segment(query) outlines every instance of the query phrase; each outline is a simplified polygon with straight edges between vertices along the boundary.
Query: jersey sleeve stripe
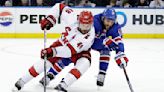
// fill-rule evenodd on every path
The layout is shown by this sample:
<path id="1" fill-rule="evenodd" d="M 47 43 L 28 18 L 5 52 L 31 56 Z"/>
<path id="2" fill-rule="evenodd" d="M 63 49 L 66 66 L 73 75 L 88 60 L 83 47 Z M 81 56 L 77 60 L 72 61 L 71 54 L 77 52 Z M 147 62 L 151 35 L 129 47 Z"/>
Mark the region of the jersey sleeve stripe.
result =
<path id="1" fill-rule="evenodd" d="M 60 7 L 60 12 L 62 12 L 65 6 L 65 5 L 61 3 L 59 7 Z"/>
<path id="2" fill-rule="evenodd" d="M 118 38 L 114 40 L 117 41 L 115 42 L 122 40 L 121 38 Z"/>
<path id="3" fill-rule="evenodd" d="M 56 19 L 51 15 L 50 14 L 47 18 L 54 26 L 56 23 Z"/>
<path id="4" fill-rule="evenodd" d="M 57 41 L 53 43 L 50 47 L 55 47 L 62 46 L 62 44 L 58 39 Z"/>
<path id="5" fill-rule="evenodd" d="M 110 57 L 100 57 L 100 60 L 105 60 L 109 61 L 110 59 Z"/>
<path id="6" fill-rule="evenodd" d="M 114 40 L 117 44 L 120 43 L 122 43 L 122 39 L 119 35 L 118 37 L 115 37 Z"/>

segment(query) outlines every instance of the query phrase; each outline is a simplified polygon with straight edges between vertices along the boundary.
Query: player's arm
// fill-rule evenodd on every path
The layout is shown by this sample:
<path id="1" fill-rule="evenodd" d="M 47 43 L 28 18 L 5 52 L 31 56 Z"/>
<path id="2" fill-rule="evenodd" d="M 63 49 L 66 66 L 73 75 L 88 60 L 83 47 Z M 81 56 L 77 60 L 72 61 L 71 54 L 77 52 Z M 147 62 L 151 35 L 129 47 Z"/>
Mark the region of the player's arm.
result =
<path id="1" fill-rule="evenodd" d="M 63 10 L 65 6 L 65 5 L 61 3 L 58 3 L 56 4 L 51 8 L 47 14 L 46 18 L 44 18 L 44 19 L 40 21 L 41 27 L 42 30 L 47 29 L 45 30 L 50 30 L 50 28 L 51 28 L 56 24 L 56 20 L 60 17 Z"/>
<path id="2" fill-rule="evenodd" d="M 129 61 L 124 52 L 124 44 L 122 40 L 122 32 L 120 28 L 119 27 L 117 31 L 116 29 L 115 35 L 114 33 L 113 38 L 114 40 L 118 46 L 118 48 L 116 50 L 116 54 L 115 58 L 116 62 L 120 68 L 126 67 L 128 62 Z"/>
<path id="3" fill-rule="evenodd" d="M 117 53 L 120 52 L 124 52 L 124 45 L 122 36 L 122 32 L 121 28 L 118 28 L 114 33 L 112 37 L 113 41 L 117 44 L 117 48 L 115 49 L 117 49 Z"/>
<path id="4" fill-rule="evenodd" d="M 71 44 L 67 44 L 69 45 L 65 45 L 56 47 L 50 47 L 42 50 L 41 53 L 41 58 L 43 59 L 46 54 L 47 58 L 56 57 L 70 58 L 71 56 L 77 53 L 77 52 Z"/>
<path id="5" fill-rule="evenodd" d="M 124 45 L 122 39 L 122 35 L 120 31 L 119 33 L 120 29 L 119 31 L 120 28 L 118 24 L 113 24 L 116 25 L 112 27 L 114 27 L 114 30 L 110 30 L 112 31 L 112 39 L 108 38 L 104 39 L 103 42 L 104 45 L 110 48 L 115 47 L 117 48 L 115 49 L 119 49 L 118 50 L 117 54 L 115 58 L 117 63 L 120 67 L 125 66 L 126 66 L 126 65 L 128 61 L 128 60 L 125 55 L 124 52 Z M 116 18 L 116 16 L 114 16 L 113 19 L 114 21 Z M 95 24 L 95 28 L 97 25 L 98 24 Z M 115 15 L 113 13 L 110 15 Z M 107 15 L 109 14 L 107 13 L 106 13 Z"/>
<path id="6" fill-rule="evenodd" d="M 62 45 L 62 44 L 59 40 L 57 44 L 55 42 L 54 44 L 50 46 L 50 48 L 45 49 L 41 51 L 41 58 L 44 58 L 44 55 L 47 54 L 47 58 L 52 57 L 56 57 L 54 56 L 59 57 L 63 57 L 68 58 L 73 56 L 73 55 L 89 49 L 93 43 L 95 35 L 95 34 L 94 30 L 92 30 L 93 32 L 89 35 L 86 36 L 86 38 L 78 39 L 71 40 L 69 43 L 67 39 L 63 40 L 64 45 Z"/>
<path id="7" fill-rule="evenodd" d="M 41 58 L 44 58 L 45 54 L 47 55 L 47 58 L 54 57 L 62 57 L 67 58 L 71 57 L 76 54 L 82 52 L 84 50 L 89 49 L 91 45 L 87 45 L 92 43 L 88 41 L 87 40 L 88 44 L 84 43 L 84 45 L 82 42 L 78 41 L 74 41 L 76 40 L 72 41 L 71 42 L 66 44 L 66 45 L 59 46 L 57 47 L 53 47 L 47 48 L 41 51 Z"/>

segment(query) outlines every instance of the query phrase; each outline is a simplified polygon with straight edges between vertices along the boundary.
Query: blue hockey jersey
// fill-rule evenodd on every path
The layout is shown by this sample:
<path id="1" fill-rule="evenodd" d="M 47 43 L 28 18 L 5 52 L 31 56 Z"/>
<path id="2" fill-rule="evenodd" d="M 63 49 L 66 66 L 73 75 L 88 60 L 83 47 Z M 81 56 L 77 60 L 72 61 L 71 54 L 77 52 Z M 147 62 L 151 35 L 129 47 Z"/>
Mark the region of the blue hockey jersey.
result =
<path id="1" fill-rule="evenodd" d="M 124 52 L 124 45 L 122 41 L 122 34 L 121 27 L 118 23 L 114 23 L 114 25 L 107 30 L 105 30 L 105 28 L 103 24 L 102 17 L 102 13 L 99 14 L 94 16 L 94 26 L 96 34 L 96 36 L 94 42 L 92 46 L 92 49 L 100 51 L 104 49 L 105 47 L 105 45 L 103 45 L 103 41 L 105 38 L 110 37 L 117 43 L 117 49 L 115 45 L 114 47 L 116 48 L 116 52 L 120 52 L 118 51 Z"/>

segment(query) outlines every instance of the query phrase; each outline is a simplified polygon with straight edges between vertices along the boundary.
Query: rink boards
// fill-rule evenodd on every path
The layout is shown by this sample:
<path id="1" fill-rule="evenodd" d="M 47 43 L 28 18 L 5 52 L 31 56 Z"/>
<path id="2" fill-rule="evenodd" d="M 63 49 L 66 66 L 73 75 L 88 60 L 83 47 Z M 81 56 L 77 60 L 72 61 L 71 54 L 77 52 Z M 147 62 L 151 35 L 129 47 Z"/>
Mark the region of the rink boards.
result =
<path id="1" fill-rule="evenodd" d="M 43 8 L 41 7 L 35 8 L 37 7 L 10 7 L 4 8 L 6 7 L 0 7 L 0 38 L 42 38 L 43 36 L 43 31 L 41 31 L 39 23 L 40 20 L 46 16 L 46 12 L 51 8 L 47 7 Z M 122 26 L 122 31 L 124 34 L 124 38 L 164 38 L 164 16 L 163 11 L 164 9 L 144 9 L 138 8 L 140 9 L 134 8 L 136 9 L 128 8 L 116 8 L 117 15 L 117 19 L 118 23 Z M 60 37 L 60 33 L 64 31 L 64 24 L 60 23 L 61 24 L 58 24 L 49 31 L 48 36 L 50 38 L 56 38 Z M 92 11 L 92 12 L 94 15 L 99 13 L 103 11 L 105 9 L 103 8 L 73 8 L 76 13 L 79 14 L 79 12 L 83 10 L 87 10 Z"/>

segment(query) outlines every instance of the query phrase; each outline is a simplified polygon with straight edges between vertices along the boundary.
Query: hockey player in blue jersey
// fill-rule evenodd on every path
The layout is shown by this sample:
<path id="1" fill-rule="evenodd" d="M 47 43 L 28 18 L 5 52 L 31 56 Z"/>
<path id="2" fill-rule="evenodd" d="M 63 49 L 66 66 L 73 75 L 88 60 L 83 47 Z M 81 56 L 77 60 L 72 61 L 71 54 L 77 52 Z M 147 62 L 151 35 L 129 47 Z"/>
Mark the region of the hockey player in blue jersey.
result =
<path id="1" fill-rule="evenodd" d="M 103 13 L 98 14 L 94 16 L 94 26 L 96 34 L 96 36 L 94 42 L 92 46 L 92 49 L 98 51 L 100 53 L 99 66 L 99 71 L 97 79 L 97 86 L 103 86 L 104 84 L 104 83 L 106 72 L 107 71 L 110 59 L 110 52 L 112 51 L 116 51 L 116 55 L 115 58 L 116 62 L 120 68 L 126 67 L 127 65 L 128 60 L 125 54 L 124 53 L 124 45 L 122 39 L 122 37 L 121 26 L 117 23 L 116 18 L 117 18 L 115 10 L 111 8 L 108 8 L 104 10 Z M 54 77 L 52 76 L 55 76 L 59 73 L 55 72 L 58 70 L 54 70 L 52 67 L 47 74 L 48 74 L 46 78 L 47 78 L 46 84 L 48 84 Z M 60 64 L 67 66 L 67 65 L 64 64 L 68 61 L 63 59 L 63 60 L 60 61 Z M 44 78 L 41 78 L 43 79 L 39 82 L 43 84 Z M 110 37 L 112 38 L 109 38 Z"/>
<path id="2" fill-rule="evenodd" d="M 107 71 L 110 59 L 110 52 L 115 50 L 116 54 L 115 58 L 116 62 L 120 68 L 126 67 L 127 65 L 128 59 L 125 54 L 124 51 L 124 45 L 122 39 L 122 35 L 121 26 L 117 23 L 116 18 L 117 18 L 115 10 L 111 8 L 108 8 L 104 10 L 103 13 L 98 14 L 94 16 L 94 26 L 96 34 L 96 37 L 92 46 L 92 49 L 99 51 L 100 55 L 99 64 L 99 71 L 97 79 L 97 86 L 103 86 L 104 84 L 104 83 L 106 72 Z"/>

